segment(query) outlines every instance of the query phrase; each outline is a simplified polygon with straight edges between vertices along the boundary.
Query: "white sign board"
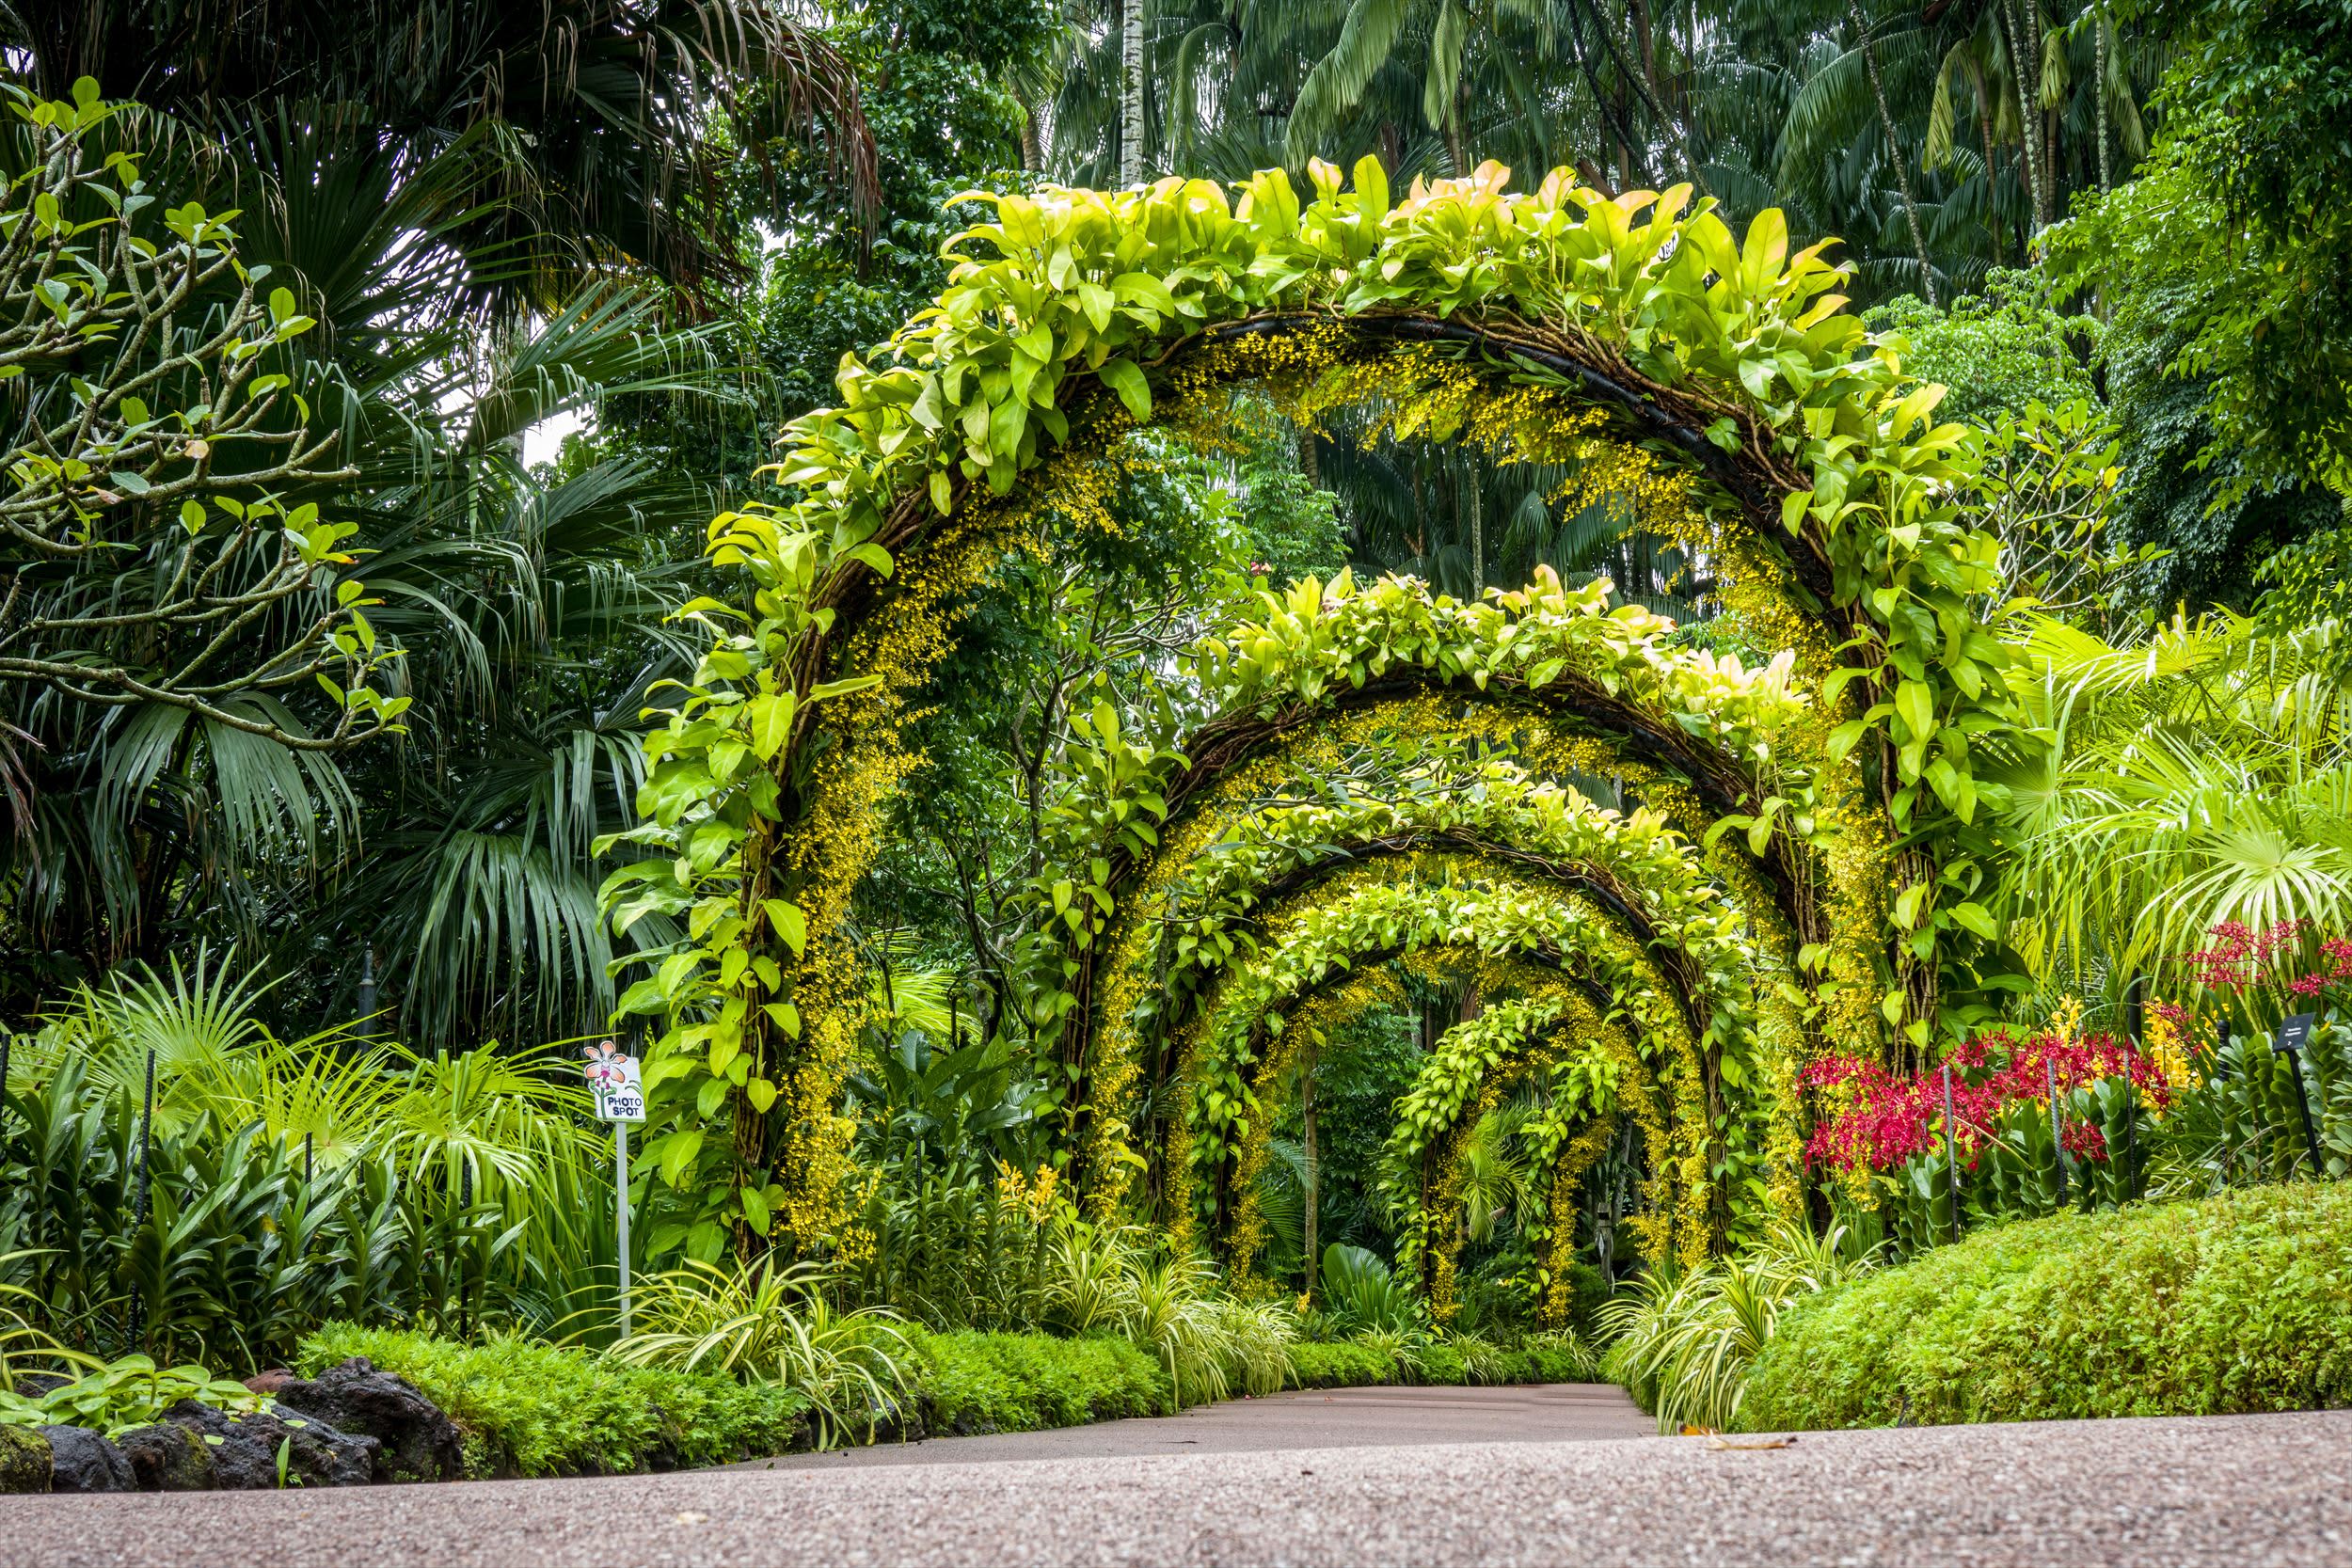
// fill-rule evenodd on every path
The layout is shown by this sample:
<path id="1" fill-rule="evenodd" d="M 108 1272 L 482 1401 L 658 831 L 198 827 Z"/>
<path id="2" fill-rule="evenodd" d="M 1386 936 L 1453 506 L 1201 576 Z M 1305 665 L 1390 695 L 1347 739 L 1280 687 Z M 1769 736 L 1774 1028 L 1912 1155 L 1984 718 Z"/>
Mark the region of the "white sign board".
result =
<path id="1" fill-rule="evenodd" d="M 641 1063 L 606 1041 L 585 1049 L 587 1060 L 585 1074 L 595 1099 L 596 1116 L 601 1120 L 641 1124 L 645 1118 Z"/>

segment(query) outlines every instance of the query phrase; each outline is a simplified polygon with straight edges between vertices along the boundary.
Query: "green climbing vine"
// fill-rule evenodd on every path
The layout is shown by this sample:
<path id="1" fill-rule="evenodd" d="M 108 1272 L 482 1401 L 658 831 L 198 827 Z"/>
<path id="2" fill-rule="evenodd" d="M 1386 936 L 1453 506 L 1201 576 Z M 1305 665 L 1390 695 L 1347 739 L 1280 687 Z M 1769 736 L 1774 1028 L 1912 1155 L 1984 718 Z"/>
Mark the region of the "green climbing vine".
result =
<path id="1" fill-rule="evenodd" d="M 1992 584 L 1993 540 L 1966 523 L 1957 495 L 1978 457 L 1968 431 L 1931 420 L 1939 391 L 1908 382 L 1897 353 L 1845 311 L 1820 245 L 1791 256 L 1780 214 L 1761 213 L 1741 238 L 1685 189 L 1605 198 L 1557 171 L 1533 192 L 1512 194 L 1496 166 L 1392 199 L 1379 165 L 1365 159 L 1352 182 L 1318 163 L 1306 202 L 1277 170 L 1237 187 L 1170 179 L 1142 190 L 992 197 L 997 218 L 952 240 L 949 287 L 871 361 L 845 360 L 838 405 L 797 420 L 772 477 L 796 499 L 724 514 L 711 528 L 710 559 L 745 582 L 745 601 L 700 600 L 687 611 L 711 644 L 654 730 L 634 841 L 648 852 L 607 888 L 615 924 L 668 914 L 683 932 L 624 992 L 620 1012 L 658 1021 L 649 1058 L 656 1117 L 644 1155 L 669 1181 L 722 1193 L 705 1220 L 764 1233 L 785 1210 L 796 1246 L 835 1237 L 836 1073 L 848 995 L 829 937 L 840 901 L 813 894 L 861 864 L 855 814 L 838 814 L 840 843 L 814 816 L 827 708 L 870 683 L 920 677 L 919 656 L 900 669 L 845 666 L 849 635 L 947 517 L 1014 487 L 1100 409 L 1152 420 L 1184 373 L 1184 354 L 1249 335 L 1342 333 L 1367 343 L 1448 341 L 1484 376 L 1537 387 L 1605 409 L 1616 435 L 1691 471 L 1694 521 L 1771 600 L 1748 607 L 1751 626 L 1769 632 L 1774 614 L 1824 621 L 1838 664 L 1800 673 L 1813 701 L 1840 721 L 1823 746 L 1819 826 L 1854 848 L 1827 879 L 1832 897 L 1883 898 L 1894 944 L 1871 974 L 1848 963 L 1816 996 L 1848 1035 L 1878 1017 L 1916 1043 L 1963 1019 L 1995 935 L 1973 895 L 1983 876 L 1976 751 L 2014 721 L 2000 676 L 2010 658 L 1968 608 Z M 1070 878 L 1078 927 L 1092 932 L 1108 911 Z M 1216 665 L 1248 682 L 1252 649 Z M 1501 662 L 1532 676 L 1546 660 Z"/>
<path id="2" fill-rule="evenodd" d="M 1252 1088 L 1252 1069 L 1270 1040 L 1281 1037 L 1292 1005 L 1364 961 L 1445 946 L 1491 958 L 1530 958 L 1568 973 L 1606 1008 L 1601 1022 L 1622 1015 L 1677 1093 L 1677 1158 L 1663 1179 L 1680 1208 L 1677 1239 L 1704 1253 L 1719 1235 L 1754 1158 L 1744 1118 L 1709 1114 L 1709 1064 L 1745 1060 L 1748 1024 L 1736 990 L 1715 997 L 1697 1028 L 1656 962 L 1587 901 L 1499 877 L 1483 887 L 1408 875 L 1407 879 L 1328 883 L 1284 922 L 1263 960 L 1232 970 L 1178 1058 L 1179 1117 L 1169 1130 L 1168 1219 L 1181 1232 L 1201 1231 L 1214 1242 L 1226 1216 L 1226 1176 L 1263 1109 Z"/>

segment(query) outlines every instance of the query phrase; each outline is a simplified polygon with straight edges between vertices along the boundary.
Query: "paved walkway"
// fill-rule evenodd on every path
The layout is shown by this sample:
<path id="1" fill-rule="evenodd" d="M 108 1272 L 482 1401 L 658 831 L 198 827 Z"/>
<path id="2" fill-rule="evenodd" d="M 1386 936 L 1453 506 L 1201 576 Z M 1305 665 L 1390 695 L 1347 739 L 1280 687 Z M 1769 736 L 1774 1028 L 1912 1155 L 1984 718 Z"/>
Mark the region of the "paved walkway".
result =
<path id="1" fill-rule="evenodd" d="M 893 1443 L 755 1462 L 733 1468 L 839 1470 L 872 1466 L 1183 1454 L 1232 1453 L 1493 1441 L 1565 1441 L 1634 1438 L 1655 1434 L 1655 1423 L 1615 1385 L 1567 1384 L 1494 1387 L 1371 1387 L 1297 1392 L 1198 1407 L 1172 1418 L 1120 1420 L 1046 1432 L 942 1438 L 916 1444 Z"/>
<path id="2" fill-rule="evenodd" d="M 376 1488 L 347 1492 L 0 1498 L 0 1568 L 187 1563 L 255 1568 L 548 1568 L 939 1565 L 943 1568 L 1348 1568 L 1366 1563 L 1501 1568 L 1788 1564 L 1878 1568 L 2340 1568 L 2352 1560 L 2352 1412 L 2302 1415 L 1804 1434 L 1782 1448 L 1692 1438 L 1397 1446 L 805 1470 L 707 1472 L 604 1480 Z"/>

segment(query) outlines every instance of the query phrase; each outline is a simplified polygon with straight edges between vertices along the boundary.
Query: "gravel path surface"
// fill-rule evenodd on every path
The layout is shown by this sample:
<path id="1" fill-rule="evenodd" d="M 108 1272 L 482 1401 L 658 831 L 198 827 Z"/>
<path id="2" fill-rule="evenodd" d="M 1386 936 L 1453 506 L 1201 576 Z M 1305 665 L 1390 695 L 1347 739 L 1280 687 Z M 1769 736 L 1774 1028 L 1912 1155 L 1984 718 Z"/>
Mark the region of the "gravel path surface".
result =
<path id="1" fill-rule="evenodd" d="M 1706 1438 L 1398 1447 L 946 1465 L 810 1473 L 794 1469 L 358 1491 L 0 1499 L 0 1564 L 40 1568 L 120 1563 L 522 1568 L 588 1565 L 1590 1565 L 1674 1563 L 2168 1568 L 2177 1565 L 2340 1568 L 2352 1561 L 2352 1413 L 1804 1434 L 1788 1447 L 1719 1446 Z"/>
<path id="2" fill-rule="evenodd" d="M 1615 1385 L 1564 1384 L 1495 1387 L 1369 1387 L 1294 1392 L 1197 1407 L 1173 1418 L 1120 1420 L 1043 1432 L 944 1438 L 912 1444 L 892 1443 L 754 1462 L 732 1468 L 834 1470 L 886 1465 L 1239 1452 L 1453 1443 L 1626 1439 L 1655 1435 L 1656 1424 Z"/>

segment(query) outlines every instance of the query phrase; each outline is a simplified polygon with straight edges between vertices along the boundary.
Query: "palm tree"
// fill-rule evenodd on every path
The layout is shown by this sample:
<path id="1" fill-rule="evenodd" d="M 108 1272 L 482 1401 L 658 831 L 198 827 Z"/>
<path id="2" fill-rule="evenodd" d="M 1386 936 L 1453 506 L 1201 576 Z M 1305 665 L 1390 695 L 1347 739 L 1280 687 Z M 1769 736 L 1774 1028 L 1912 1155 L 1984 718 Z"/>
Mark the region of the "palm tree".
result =
<path id="1" fill-rule="evenodd" d="M 521 468 L 521 433 L 556 413 L 592 411 L 612 396 L 719 396 L 709 329 L 675 326 L 675 293 L 620 277 L 596 214 L 576 204 L 533 209 L 580 219 L 558 247 L 501 238 L 519 221 L 479 199 L 514 172 L 509 122 L 478 120 L 453 135 L 391 140 L 381 130 L 405 102 L 376 113 L 230 98 L 225 87 L 209 100 L 180 93 L 173 108 L 213 120 L 219 141 L 151 113 L 129 121 L 155 150 L 144 163 L 159 189 L 247 208 L 240 250 L 246 264 L 268 263 L 322 325 L 298 347 L 294 374 L 349 477 L 291 492 L 358 524 L 373 632 L 396 658 L 407 736 L 339 756 L 293 751 L 147 703 L 100 711 L 53 702 L 12 716 L 11 832 L 0 837 L 9 944 L 44 957 L 10 970 L 10 984 L 35 988 L 126 958 L 156 957 L 195 930 L 239 935 L 304 972 L 280 996 L 291 1008 L 349 999 L 373 941 L 407 1022 L 428 1039 L 457 1039 L 473 1031 L 589 1027 L 611 999 L 596 914 L 595 838 L 626 824 L 639 763 L 631 735 L 645 687 L 681 657 L 662 617 L 691 593 L 682 569 L 714 498 L 647 461 L 575 465 L 551 479 Z M 86 26 L 138 32 L 151 18 L 97 6 L 76 13 Z M 294 725 L 319 703 L 298 691 L 283 697 Z"/>
<path id="2" fill-rule="evenodd" d="M 1847 9 L 1855 40 L 1855 46 L 1863 59 L 1884 144 L 1892 155 L 1889 161 L 1916 257 L 1923 297 L 1931 308 L 1937 304 L 1933 269 L 1909 177 L 1909 160 L 1895 128 L 1877 55 L 1871 40 L 1869 26 L 1863 14 L 1860 0 L 1848 0 Z"/>
<path id="3" fill-rule="evenodd" d="M 2039 974 L 2060 984 L 2087 975 L 2117 992 L 2134 972 L 2163 974 L 2217 922 L 2233 919 L 2260 928 L 2291 919 L 2308 922 L 2312 942 L 2352 925 L 2352 693 L 2339 651 L 2345 628 L 2327 621 L 2282 639 L 2264 635 L 2255 624 L 2223 610 L 2194 622 L 2178 619 L 2122 647 L 2052 619 L 2031 617 L 2020 627 L 2032 675 L 2018 686 L 2033 722 L 2055 737 L 2049 749 L 2003 770 L 2011 801 L 2004 822 L 2014 846 L 2001 887 L 2015 942 Z"/>
<path id="4" fill-rule="evenodd" d="M 337 6 L 292 0 L 193 0 L 167 8 L 135 0 L 49 5 L 0 0 L 0 39 L 23 49 L 35 88 L 62 99 L 77 78 L 92 77 L 108 99 L 141 102 L 199 136 L 236 147 L 261 130 L 334 131 L 356 156 L 375 149 L 427 161 L 470 138 L 477 177 L 453 198 L 448 238 L 469 261 L 467 287 L 479 297 L 547 305 L 588 268 L 622 261 L 683 284 L 740 274 L 739 236 L 729 221 L 735 171 L 744 155 L 770 166 L 773 141 L 787 135 L 817 149 L 860 213 L 872 214 L 878 192 L 873 149 L 850 65 L 778 0 L 552 0 L 542 6 L 483 5 L 470 0 L 357 0 Z"/>

